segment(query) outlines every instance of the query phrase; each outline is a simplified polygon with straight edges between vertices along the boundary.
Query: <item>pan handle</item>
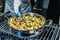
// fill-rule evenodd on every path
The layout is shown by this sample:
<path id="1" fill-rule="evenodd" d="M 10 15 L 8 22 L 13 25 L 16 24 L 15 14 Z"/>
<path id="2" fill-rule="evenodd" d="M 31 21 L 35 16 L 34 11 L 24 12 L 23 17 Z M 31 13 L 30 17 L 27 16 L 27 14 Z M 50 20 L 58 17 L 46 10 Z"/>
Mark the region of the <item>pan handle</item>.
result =
<path id="1" fill-rule="evenodd" d="M 49 26 L 54 22 L 52 21 L 54 20 L 50 19 L 46 21 L 46 25 L 44 26 Z"/>

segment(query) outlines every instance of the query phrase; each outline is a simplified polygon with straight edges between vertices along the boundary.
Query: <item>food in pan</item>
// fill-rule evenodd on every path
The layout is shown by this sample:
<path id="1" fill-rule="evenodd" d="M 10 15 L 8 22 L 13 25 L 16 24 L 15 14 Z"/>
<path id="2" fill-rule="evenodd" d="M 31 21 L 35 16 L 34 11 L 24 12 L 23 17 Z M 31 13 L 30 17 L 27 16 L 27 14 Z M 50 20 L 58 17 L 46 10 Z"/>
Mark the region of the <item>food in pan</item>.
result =
<path id="1" fill-rule="evenodd" d="M 20 20 L 19 21 L 18 17 L 13 17 L 8 20 L 8 23 L 10 26 L 11 27 L 18 30 L 23 30 L 24 31 L 31 30 L 35 30 L 42 27 L 44 25 L 45 21 L 45 19 L 41 16 L 35 16 L 37 15 L 32 16 L 32 17 L 26 14 L 22 14 L 22 18 L 24 19 Z"/>

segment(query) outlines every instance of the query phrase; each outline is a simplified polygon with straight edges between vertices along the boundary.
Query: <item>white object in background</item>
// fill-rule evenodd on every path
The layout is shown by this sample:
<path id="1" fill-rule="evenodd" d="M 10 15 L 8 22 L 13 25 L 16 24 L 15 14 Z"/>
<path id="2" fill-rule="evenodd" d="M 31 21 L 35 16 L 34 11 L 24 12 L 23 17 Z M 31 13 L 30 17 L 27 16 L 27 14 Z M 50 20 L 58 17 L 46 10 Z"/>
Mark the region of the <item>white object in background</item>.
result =
<path id="1" fill-rule="evenodd" d="M 20 0 L 14 0 L 14 12 L 17 14 L 19 10 L 19 6 L 21 5 L 22 1 Z"/>

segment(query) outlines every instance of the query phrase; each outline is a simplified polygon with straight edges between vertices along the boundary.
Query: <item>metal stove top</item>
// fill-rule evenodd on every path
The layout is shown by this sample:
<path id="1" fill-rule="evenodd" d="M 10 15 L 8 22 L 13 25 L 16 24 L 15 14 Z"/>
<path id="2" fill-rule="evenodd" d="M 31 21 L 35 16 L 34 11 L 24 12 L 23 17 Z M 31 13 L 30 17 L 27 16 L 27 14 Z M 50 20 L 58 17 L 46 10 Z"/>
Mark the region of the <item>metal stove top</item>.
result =
<path id="1" fill-rule="evenodd" d="M 11 32 L 11 28 L 9 27 L 8 22 L 7 24 L 9 17 L 10 19 L 10 15 L 8 14 L 6 15 L 4 15 L 0 17 L 0 40 L 59 40 L 60 32 L 60 26 L 51 22 L 50 21 L 50 20 L 45 23 L 47 24 L 33 35 L 29 36 L 23 36 L 19 37 L 21 38 L 17 37 L 17 35 Z"/>

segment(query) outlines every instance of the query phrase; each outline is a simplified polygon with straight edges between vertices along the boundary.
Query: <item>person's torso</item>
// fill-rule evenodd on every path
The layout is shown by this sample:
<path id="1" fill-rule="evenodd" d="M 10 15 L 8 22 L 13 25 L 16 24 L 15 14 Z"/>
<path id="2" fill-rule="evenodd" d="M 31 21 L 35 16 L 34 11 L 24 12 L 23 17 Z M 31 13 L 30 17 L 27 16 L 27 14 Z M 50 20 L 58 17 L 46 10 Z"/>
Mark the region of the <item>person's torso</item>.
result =
<path id="1" fill-rule="evenodd" d="M 27 12 L 31 11 L 31 8 L 29 3 L 28 0 L 26 1 L 27 0 L 23 1 L 22 2 L 22 7 L 21 11 L 23 12 Z M 14 0 L 7 0 L 7 4 L 8 4 L 11 10 L 14 10 Z"/>

